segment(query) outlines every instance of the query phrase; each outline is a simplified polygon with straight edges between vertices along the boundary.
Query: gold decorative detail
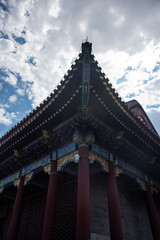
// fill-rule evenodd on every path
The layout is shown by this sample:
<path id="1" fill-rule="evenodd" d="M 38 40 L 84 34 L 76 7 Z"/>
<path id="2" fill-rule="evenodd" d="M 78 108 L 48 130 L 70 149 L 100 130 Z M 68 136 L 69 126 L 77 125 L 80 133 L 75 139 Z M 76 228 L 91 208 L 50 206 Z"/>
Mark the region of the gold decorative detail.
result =
<path id="1" fill-rule="evenodd" d="M 156 160 L 156 159 L 157 158 L 153 157 L 150 162 L 152 164 L 154 164 Z"/>
<path id="2" fill-rule="evenodd" d="M 95 161 L 101 162 L 100 163 L 103 167 L 105 171 L 109 172 L 109 165 L 107 160 L 90 151 L 89 152 L 89 157 L 90 163 L 93 163 Z"/>
<path id="3" fill-rule="evenodd" d="M 25 177 L 24 184 L 25 186 L 28 182 L 29 184 L 29 180 L 30 182 L 34 174 L 34 172 L 30 172 L 32 173 L 28 173 Z"/>
<path id="4" fill-rule="evenodd" d="M 159 190 L 158 192 L 158 189 L 152 186 L 151 187 L 151 192 L 153 193 L 154 192 L 158 194 Z"/>
<path id="5" fill-rule="evenodd" d="M 14 156 L 16 157 L 20 157 L 20 154 L 18 150 L 16 149 L 14 149 Z"/>
<path id="6" fill-rule="evenodd" d="M 57 161 L 57 171 L 59 168 L 59 170 L 68 162 L 73 162 L 74 160 L 75 154 L 79 153 L 77 152 L 79 151 L 74 151 L 74 152 L 68 155 L 61 158 Z"/>
<path id="7" fill-rule="evenodd" d="M 85 139 L 86 143 L 89 145 L 93 144 L 95 142 L 95 138 L 94 134 L 90 133 L 88 134 L 87 135 Z"/>
<path id="8" fill-rule="evenodd" d="M 50 137 L 50 136 L 47 130 L 42 130 L 42 133 L 45 139 L 49 139 Z"/>
<path id="9" fill-rule="evenodd" d="M 139 183 L 141 190 L 146 191 L 146 185 L 145 181 L 144 181 L 139 178 L 137 178 L 137 182 Z"/>
<path id="10" fill-rule="evenodd" d="M 14 181 L 14 186 L 18 188 L 20 183 L 20 179 L 18 179 Z"/>
<path id="11" fill-rule="evenodd" d="M 117 132 L 115 133 L 115 137 L 117 140 L 121 140 L 123 138 L 124 132 L 122 131 Z"/>
<path id="12" fill-rule="evenodd" d="M 78 145 L 82 143 L 82 135 L 77 132 L 73 135 L 73 142 Z"/>
<path id="13" fill-rule="evenodd" d="M 115 173 L 117 177 L 121 174 L 125 173 L 123 172 L 125 171 L 121 168 L 117 166 L 115 166 Z"/>
<path id="14" fill-rule="evenodd" d="M 4 187 L 0 187 L 0 193 L 2 193 L 4 189 Z"/>
<path id="15" fill-rule="evenodd" d="M 51 168 L 51 163 L 43 167 L 44 172 L 49 174 L 50 176 Z"/>

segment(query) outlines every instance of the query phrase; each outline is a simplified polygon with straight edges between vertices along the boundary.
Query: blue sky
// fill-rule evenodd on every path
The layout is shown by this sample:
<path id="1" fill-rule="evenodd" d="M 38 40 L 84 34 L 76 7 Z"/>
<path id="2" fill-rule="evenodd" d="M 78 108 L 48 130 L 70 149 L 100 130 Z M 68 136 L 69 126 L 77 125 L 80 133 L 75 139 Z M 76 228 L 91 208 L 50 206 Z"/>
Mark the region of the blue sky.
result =
<path id="1" fill-rule="evenodd" d="M 59 82 L 70 66 L 72 61 L 78 54 L 80 50 L 81 43 L 88 35 L 89 41 L 93 42 L 93 52 L 107 76 L 122 98 L 126 101 L 136 99 L 142 105 L 160 135 L 160 103 L 159 99 L 160 79 L 160 33 L 158 23 L 160 19 L 159 11 L 160 7 L 160 2 L 156 0 L 143 0 L 139 1 L 123 0 L 102 1 L 92 0 L 85 1 L 63 0 L 1 0 L 0 5 L 0 137 L 34 108 L 45 98 L 46 98 Z"/>

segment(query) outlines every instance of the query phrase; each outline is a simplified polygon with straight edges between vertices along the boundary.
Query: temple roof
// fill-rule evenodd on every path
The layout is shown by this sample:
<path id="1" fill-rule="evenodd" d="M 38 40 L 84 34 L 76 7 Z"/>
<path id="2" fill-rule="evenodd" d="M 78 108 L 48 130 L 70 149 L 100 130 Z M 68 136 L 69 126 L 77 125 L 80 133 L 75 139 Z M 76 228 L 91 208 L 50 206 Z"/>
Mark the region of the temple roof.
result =
<path id="1" fill-rule="evenodd" d="M 156 157 L 159 165 L 160 147 L 160 139 L 149 119 L 140 104 L 135 100 L 125 103 L 113 87 L 111 83 L 102 70 L 92 53 L 92 44 L 87 41 L 82 44 L 82 51 L 77 58 L 59 84 L 43 102 L 9 131 L 0 139 L 0 174 L 8 165 L 12 167 L 11 172 L 17 168 L 19 164 L 26 164 L 29 158 L 26 158 L 26 162 L 19 163 L 14 157 L 15 150 L 22 151 L 26 157 L 29 147 L 34 145 L 35 152 L 40 151 L 44 143 L 47 134 L 50 133 L 52 141 L 47 147 L 51 146 L 52 148 L 63 143 L 65 144 L 72 135 L 73 131 L 77 128 L 83 131 L 87 130 L 95 130 L 98 140 L 101 144 L 105 144 L 104 138 L 111 149 L 116 145 L 117 152 L 125 158 L 135 159 L 142 158 L 148 163 L 147 169 L 149 170 L 149 158 Z M 122 132 L 124 137 L 122 142 L 123 148 L 117 142 L 117 133 Z M 147 124 L 140 119 L 138 114 L 138 109 L 141 110 L 141 117 L 148 120 Z M 56 136 L 60 136 L 61 132 L 63 132 L 64 139 L 60 138 L 58 144 Z M 128 145 L 125 156 L 123 152 Z M 137 107 L 137 111 L 132 111 Z M 138 160 L 134 164 L 139 164 Z M 100 138 L 97 133 L 101 134 Z M 21 160 L 24 161 L 25 157 Z M 132 147 L 132 153 L 130 153 Z"/>
<path id="2" fill-rule="evenodd" d="M 146 125 L 156 133 L 154 134 L 157 134 L 158 136 L 158 134 L 149 118 L 141 105 L 137 100 L 133 99 L 134 100 L 131 100 L 127 102 L 126 103 L 126 104 L 131 111 Z"/>

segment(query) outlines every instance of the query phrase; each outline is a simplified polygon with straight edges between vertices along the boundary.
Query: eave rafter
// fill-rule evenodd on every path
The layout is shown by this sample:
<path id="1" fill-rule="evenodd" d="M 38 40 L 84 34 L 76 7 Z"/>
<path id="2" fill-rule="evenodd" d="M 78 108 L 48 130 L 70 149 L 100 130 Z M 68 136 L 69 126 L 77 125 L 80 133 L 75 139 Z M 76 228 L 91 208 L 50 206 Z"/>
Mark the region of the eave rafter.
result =
<path id="1" fill-rule="evenodd" d="M 158 135 L 151 129 L 147 126 L 142 123 L 134 113 L 130 111 L 126 105 L 121 99 L 116 91 L 112 86 L 112 85 L 109 81 L 109 79 L 105 77 L 105 75 L 101 70 L 100 66 L 98 66 L 97 61 L 94 61 L 92 68 L 92 72 L 91 79 L 92 79 L 91 86 L 91 91 L 97 99 L 104 109 L 104 111 L 107 111 L 110 116 L 118 122 L 120 126 L 120 130 L 122 129 L 129 134 L 132 135 L 132 138 L 136 139 L 142 143 L 145 147 L 150 149 L 150 151 L 154 152 L 153 154 L 160 156 L 160 139 Z"/>
<path id="2" fill-rule="evenodd" d="M 106 130 L 106 142 L 112 141 L 119 151 L 120 152 L 122 146 L 124 150 L 127 140 L 130 146 L 126 145 L 126 154 L 129 154 L 130 160 L 132 159 L 131 155 L 144 157 L 148 155 L 147 164 L 150 162 L 154 168 L 158 162 L 160 162 L 160 140 L 159 136 L 140 121 L 137 117 L 127 106 L 112 86 L 109 80 L 102 71 L 102 70 L 95 58 L 91 53 L 92 45 L 87 42 L 82 44 L 82 52 L 76 60 L 55 90 L 42 103 L 25 118 L 0 139 L 0 172 L 4 171 L 2 165 L 4 165 L 4 169 L 8 166 L 9 171 L 11 171 L 9 168 L 15 165 L 15 169 L 20 164 L 24 165 L 26 161 L 32 161 L 31 156 L 35 158 L 52 148 L 55 148 L 55 143 L 58 145 L 65 143 L 71 136 L 72 131 L 79 128 L 84 131 L 95 131 L 98 136 L 98 125 L 104 123 Z M 70 131 L 68 136 L 64 129 L 65 121 L 69 122 Z M 137 151 L 135 155 L 131 145 L 133 145 Z M 61 123 L 58 119 L 62 119 Z"/>
<path id="3" fill-rule="evenodd" d="M 54 90 L 48 97 L 28 115 L 16 125 L 0 139 L 0 147 L 2 147 L 7 143 L 13 138 L 17 137 L 19 134 L 21 132 L 30 125 L 31 125 L 33 121 L 40 118 L 53 103 L 56 102 L 56 101 L 60 94 L 61 96 L 63 93 L 63 92 L 67 85 L 71 80 L 74 76 L 75 71 L 77 70 L 77 66 L 80 61 L 80 55 L 82 54 L 79 54 L 77 58 L 68 71 L 64 76 L 57 87 Z M 50 117 L 53 118 L 54 116 L 54 115 Z"/>

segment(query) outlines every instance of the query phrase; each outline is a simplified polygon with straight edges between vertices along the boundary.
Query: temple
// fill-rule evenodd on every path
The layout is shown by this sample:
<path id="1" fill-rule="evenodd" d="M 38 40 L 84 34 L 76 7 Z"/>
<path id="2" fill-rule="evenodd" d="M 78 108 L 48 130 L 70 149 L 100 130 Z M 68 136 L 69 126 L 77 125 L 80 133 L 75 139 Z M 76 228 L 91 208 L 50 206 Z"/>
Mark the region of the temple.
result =
<path id="1" fill-rule="evenodd" d="M 15 240 L 93 240 L 160 240 L 160 138 L 141 105 L 135 100 L 124 102 L 114 88 L 109 80 L 105 75 L 92 53 L 92 44 L 87 41 L 82 43 L 82 50 L 55 90 L 35 109 L 0 139 L 0 239 Z"/>

